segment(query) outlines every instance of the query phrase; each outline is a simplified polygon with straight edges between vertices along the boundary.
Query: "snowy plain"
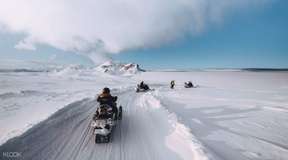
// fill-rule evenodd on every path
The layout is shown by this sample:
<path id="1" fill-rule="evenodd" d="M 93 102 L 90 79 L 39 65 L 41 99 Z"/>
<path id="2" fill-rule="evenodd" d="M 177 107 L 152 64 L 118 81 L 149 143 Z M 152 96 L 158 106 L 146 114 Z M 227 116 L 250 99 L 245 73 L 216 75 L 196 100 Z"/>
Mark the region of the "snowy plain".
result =
<path id="1" fill-rule="evenodd" d="M 263 160 L 284 160 L 288 158 L 288 72 L 264 72 L 230 71 L 219 72 L 214 71 L 172 72 L 143 72 L 128 76 L 112 75 L 100 72 L 97 70 L 71 67 L 59 71 L 49 72 L 0 72 L 0 153 L 12 151 L 21 152 L 19 159 L 57 159 L 61 160 L 70 159 L 122 159 L 126 160 L 141 159 L 171 159 L 200 160 L 205 159 L 228 160 L 244 160 L 248 159 Z M 112 93 L 119 97 L 119 102 L 124 108 L 123 120 L 116 127 L 113 134 L 112 142 L 107 144 L 95 144 L 89 124 L 97 105 L 94 97 L 106 86 L 112 87 Z M 134 87 L 142 79 L 156 90 L 146 93 L 135 93 Z M 190 80 L 198 87 L 187 89 L 183 87 L 183 83 Z M 173 90 L 169 88 L 170 80 L 176 80 L 176 86 Z M 8 159 L 2 155 L 1 159 Z"/>

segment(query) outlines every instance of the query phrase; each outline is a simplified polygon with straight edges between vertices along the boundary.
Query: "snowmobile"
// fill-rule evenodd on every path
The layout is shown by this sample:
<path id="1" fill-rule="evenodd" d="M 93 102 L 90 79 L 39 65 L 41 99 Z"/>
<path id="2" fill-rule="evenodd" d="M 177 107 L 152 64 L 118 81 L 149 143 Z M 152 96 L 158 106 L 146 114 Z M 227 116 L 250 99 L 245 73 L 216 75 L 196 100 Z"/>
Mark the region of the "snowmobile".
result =
<path id="1" fill-rule="evenodd" d="M 122 106 L 119 106 L 118 111 L 118 112 L 113 111 L 113 108 L 110 106 L 106 104 L 103 104 L 98 107 L 96 112 L 93 117 L 93 120 L 91 124 L 91 127 L 93 127 L 93 134 L 95 134 L 95 143 L 106 143 L 110 142 L 111 138 L 111 134 L 118 121 L 122 119 Z"/>
<path id="2" fill-rule="evenodd" d="M 136 92 L 145 92 L 151 90 L 147 84 L 143 84 L 142 86 L 138 84 L 136 90 Z"/>
<path id="3" fill-rule="evenodd" d="M 193 82 L 187 81 L 189 82 L 185 82 L 184 85 L 185 88 L 193 88 L 195 86 L 191 83 Z"/>

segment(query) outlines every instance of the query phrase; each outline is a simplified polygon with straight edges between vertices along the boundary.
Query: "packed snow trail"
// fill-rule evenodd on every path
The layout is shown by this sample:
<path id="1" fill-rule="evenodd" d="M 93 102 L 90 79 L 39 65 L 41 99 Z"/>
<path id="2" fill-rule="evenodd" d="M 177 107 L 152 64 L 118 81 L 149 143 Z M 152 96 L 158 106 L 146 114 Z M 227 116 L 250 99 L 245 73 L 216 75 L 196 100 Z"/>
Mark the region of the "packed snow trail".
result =
<path id="1" fill-rule="evenodd" d="M 85 99 L 71 104 L 58 111 L 46 120 L 40 123 L 22 135 L 11 139 L 0 147 L 0 152 L 9 152 L 13 151 L 22 153 L 20 159 L 29 160 L 87 160 L 91 159 L 108 160 L 118 159 L 129 160 L 133 160 L 137 159 L 142 160 L 163 159 L 167 160 L 188 159 L 202 160 L 207 158 L 199 147 L 191 148 L 192 141 L 187 140 L 187 137 L 183 136 L 184 151 L 177 152 L 177 146 L 171 146 L 171 144 L 177 135 L 177 130 L 168 122 L 168 113 L 157 104 L 150 100 L 146 93 L 135 94 L 134 90 L 128 90 L 118 94 L 119 100 L 118 104 L 122 104 L 124 111 L 122 121 L 116 127 L 112 135 L 112 142 L 105 144 L 95 144 L 95 137 L 92 133 L 92 128 L 89 127 L 94 111 L 95 113 L 97 102 L 93 99 Z"/>

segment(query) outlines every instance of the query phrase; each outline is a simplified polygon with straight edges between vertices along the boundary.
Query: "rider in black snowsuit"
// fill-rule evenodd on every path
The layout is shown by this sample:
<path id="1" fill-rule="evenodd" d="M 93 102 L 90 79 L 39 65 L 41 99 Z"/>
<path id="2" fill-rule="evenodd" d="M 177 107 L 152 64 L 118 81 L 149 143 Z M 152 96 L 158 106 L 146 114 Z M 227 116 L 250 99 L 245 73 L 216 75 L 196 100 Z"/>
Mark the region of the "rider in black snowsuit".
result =
<path id="1" fill-rule="evenodd" d="M 173 79 L 170 83 L 170 88 L 173 89 L 174 89 L 175 83 L 175 81 Z"/>
<path id="2" fill-rule="evenodd" d="M 112 107 L 112 111 L 117 115 L 118 114 L 117 103 L 116 105 L 117 97 L 118 96 L 112 96 L 110 93 L 110 89 L 105 87 L 102 92 L 97 98 L 97 102 L 101 103 L 100 104 L 100 106 L 105 104 L 109 106 L 110 107 Z M 115 117 L 116 119 L 116 116 Z"/>

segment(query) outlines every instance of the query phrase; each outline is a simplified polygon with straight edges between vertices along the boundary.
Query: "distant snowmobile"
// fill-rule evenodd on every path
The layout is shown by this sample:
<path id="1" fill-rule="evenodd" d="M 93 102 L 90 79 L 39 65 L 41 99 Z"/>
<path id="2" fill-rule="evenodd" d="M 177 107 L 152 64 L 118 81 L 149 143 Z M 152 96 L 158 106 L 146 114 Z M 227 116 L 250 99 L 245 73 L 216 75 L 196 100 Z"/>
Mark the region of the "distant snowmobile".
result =
<path id="1" fill-rule="evenodd" d="M 142 81 L 141 83 L 137 85 L 136 92 L 145 92 L 151 90 L 147 84 L 146 84 Z"/>
<path id="2" fill-rule="evenodd" d="M 147 85 L 146 85 L 143 87 L 139 87 L 139 85 L 137 85 L 136 92 L 145 92 L 150 90 L 149 86 Z"/>
<path id="3" fill-rule="evenodd" d="M 185 88 L 193 88 L 194 86 L 191 81 L 187 81 L 189 82 L 185 82 L 184 85 Z"/>
<path id="4" fill-rule="evenodd" d="M 93 122 L 92 120 L 91 126 L 94 129 L 93 132 L 95 135 L 95 143 L 106 143 L 110 142 L 111 138 L 111 134 L 118 121 L 122 119 L 122 106 L 119 106 L 118 111 L 119 112 L 113 112 L 113 111 L 112 107 L 106 104 L 103 104 L 98 107 L 96 112 L 93 117 Z"/>

